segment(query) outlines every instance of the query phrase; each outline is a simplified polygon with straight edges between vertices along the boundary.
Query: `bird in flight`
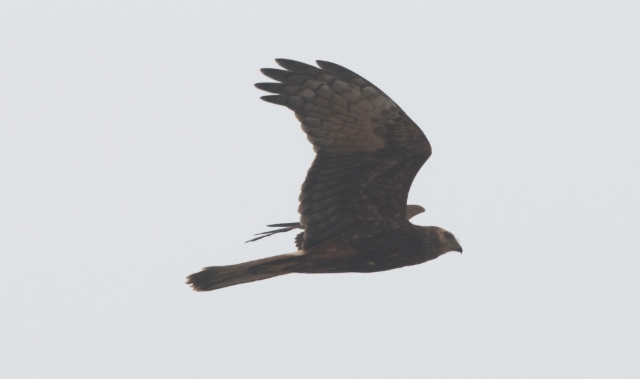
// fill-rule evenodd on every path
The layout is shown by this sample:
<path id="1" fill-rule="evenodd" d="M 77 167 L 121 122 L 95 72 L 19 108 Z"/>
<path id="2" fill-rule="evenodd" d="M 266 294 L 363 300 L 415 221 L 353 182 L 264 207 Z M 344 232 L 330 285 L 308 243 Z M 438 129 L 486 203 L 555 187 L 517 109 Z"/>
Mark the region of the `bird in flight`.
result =
<path id="1" fill-rule="evenodd" d="M 407 204 L 408 193 L 415 176 L 431 154 L 431 145 L 422 131 L 389 96 L 361 76 L 339 65 L 324 61 L 317 61 L 318 67 L 287 59 L 276 59 L 277 63 L 285 70 L 262 68 L 261 73 L 278 82 L 257 83 L 255 87 L 274 94 L 261 97 L 265 101 L 292 109 L 317 154 L 301 188 L 299 212 L 300 222 L 270 225 L 281 229 L 263 233 L 252 241 L 277 233 L 297 229 L 303 230 L 296 238 L 297 252 L 226 266 L 211 266 L 189 276 L 187 283 L 197 291 L 208 291 L 292 273 L 343 273 L 350 272 L 369 273 L 389 270 L 423 263 L 451 251 L 462 252 L 462 248 L 452 233 L 435 226 L 420 226 L 412 224 L 408 219 L 425 210 L 421 206 Z"/>

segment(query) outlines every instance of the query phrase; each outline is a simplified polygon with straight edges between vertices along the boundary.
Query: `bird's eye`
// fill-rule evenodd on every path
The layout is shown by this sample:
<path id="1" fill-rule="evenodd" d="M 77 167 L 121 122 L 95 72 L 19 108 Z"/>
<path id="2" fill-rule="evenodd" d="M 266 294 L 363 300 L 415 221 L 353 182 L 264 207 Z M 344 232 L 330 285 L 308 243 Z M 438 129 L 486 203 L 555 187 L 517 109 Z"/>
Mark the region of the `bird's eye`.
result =
<path id="1" fill-rule="evenodd" d="M 445 232 L 444 235 L 446 239 L 450 240 L 454 239 L 453 233 L 452 235 L 450 232 Z"/>

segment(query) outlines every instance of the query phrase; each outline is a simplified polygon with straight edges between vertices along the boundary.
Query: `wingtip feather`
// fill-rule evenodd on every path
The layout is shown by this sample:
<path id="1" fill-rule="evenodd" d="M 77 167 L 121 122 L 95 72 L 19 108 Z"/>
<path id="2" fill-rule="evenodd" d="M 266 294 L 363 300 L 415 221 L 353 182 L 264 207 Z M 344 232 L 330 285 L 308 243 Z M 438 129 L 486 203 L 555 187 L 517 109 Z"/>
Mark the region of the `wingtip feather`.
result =
<path id="1" fill-rule="evenodd" d="M 282 58 L 276 58 L 275 60 L 277 64 L 282 66 L 283 64 L 296 63 L 300 63 L 298 62 L 290 59 Z"/>
<path id="2" fill-rule="evenodd" d="M 264 95 L 266 96 L 261 96 L 260 99 L 267 102 L 279 105 L 283 105 L 284 104 L 282 101 L 282 96 L 280 95 Z"/>
<path id="3" fill-rule="evenodd" d="M 254 86 L 259 89 L 267 92 L 274 93 L 278 93 L 279 86 L 282 86 L 278 83 L 270 83 L 262 82 L 260 83 L 255 83 Z"/>
<path id="4" fill-rule="evenodd" d="M 276 63 L 287 70 L 294 72 L 296 72 L 307 69 L 311 68 L 312 69 L 319 70 L 317 67 L 301 62 L 289 59 L 285 59 L 279 58 L 280 59 L 276 59 Z"/>
<path id="5" fill-rule="evenodd" d="M 319 67 L 324 68 L 323 66 L 331 66 L 329 65 L 337 66 L 336 64 L 328 61 L 320 60 L 316 60 L 316 63 Z"/>

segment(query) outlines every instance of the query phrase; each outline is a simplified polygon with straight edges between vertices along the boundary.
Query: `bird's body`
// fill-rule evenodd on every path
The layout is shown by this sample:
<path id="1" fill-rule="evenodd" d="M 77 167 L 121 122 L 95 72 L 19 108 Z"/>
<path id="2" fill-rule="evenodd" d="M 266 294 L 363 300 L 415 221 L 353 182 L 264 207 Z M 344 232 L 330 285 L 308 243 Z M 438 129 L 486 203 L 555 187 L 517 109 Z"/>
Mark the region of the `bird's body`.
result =
<path id="1" fill-rule="evenodd" d="M 440 228 L 415 226 L 407 220 L 425 208 L 407 205 L 408 192 L 416 174 L 431 154 L 431 146 L 419 127 L 382 91 L 355 73 L 333 63 L 318 61 L 319 68 L 293 61 L 278 59 L 277 63 L 288 70 L 262 69 L 263 73 L 281 83 L 258 83 L 256 87 L 278 95 L 264 96 L 263 100 L 288 107 L 294 111 L 317 154 L 301 190 L 299 211 L 301 215 L 299 223 L 277 224 L 284 229 L 263 233 L 267 235 L 299 228 L 305 229 L 296 239 L 297 252 L 229 266 L 212 266 L 190 276 L 188 282 L 196 291 L 206 291 L 291 273 L 377 272 L 423 263 L 449 251 L 463 251 L 453 234 Z"/>
<path id="2" fill-rule="evenodd" d="M 430 244 L 430 239 L 426 237 L 422 228 L 407 222 L 402 227 L 385 231 L 376 235 L 364 236 L 352 236 L 343 240 L 326 242 L 309 249 L 308 253 L 303 254 L 296 272 L 311 273 L 332 273 L 359 272 L 363 273 L 383 271 L 426 262 L 437 257 L 436 252 Z"/>

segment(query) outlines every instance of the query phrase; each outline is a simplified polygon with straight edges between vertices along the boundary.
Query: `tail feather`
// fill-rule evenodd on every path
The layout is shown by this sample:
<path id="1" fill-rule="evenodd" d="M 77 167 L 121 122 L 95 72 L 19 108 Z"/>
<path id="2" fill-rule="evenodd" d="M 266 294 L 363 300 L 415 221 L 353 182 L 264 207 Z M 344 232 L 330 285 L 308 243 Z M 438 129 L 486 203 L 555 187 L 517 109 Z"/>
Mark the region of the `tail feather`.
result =
<path id="1" fill-rule="evenodd" d="M 291 273 L 298 264 L 300 256 L 293 254 L 286 254 L 267 258 L 233 265 L 205 267 L 202 271 L 188 276 L 187 284 L 191 285 L 195 291 L 208 291 L 244 283 L 267 279 L 273 277 Z"/>

